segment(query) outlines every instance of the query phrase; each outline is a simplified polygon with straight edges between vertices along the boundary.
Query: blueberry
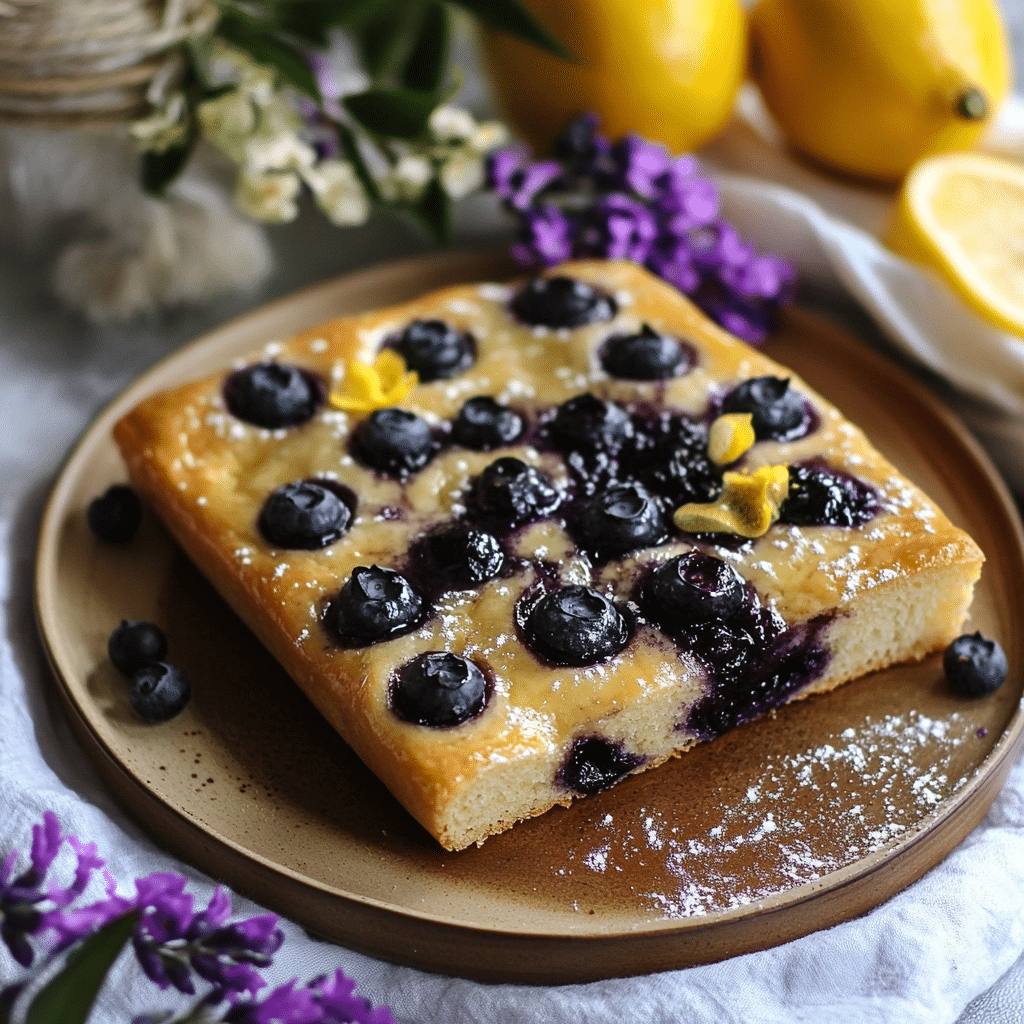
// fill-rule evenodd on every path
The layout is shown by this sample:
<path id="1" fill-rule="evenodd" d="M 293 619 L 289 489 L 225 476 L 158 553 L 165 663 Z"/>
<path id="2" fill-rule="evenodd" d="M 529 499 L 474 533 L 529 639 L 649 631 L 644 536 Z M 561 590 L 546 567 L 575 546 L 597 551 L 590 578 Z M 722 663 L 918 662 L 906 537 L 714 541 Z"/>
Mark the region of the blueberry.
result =
<path id="1" fill-rule="evenodd" d="M 635 433 L 629 416 L 623 409 L 613 403 L 601 400 L 588 392 L 564 403 L 558 407 L 550 426 L 554 442 L 564 452 L 576 451 L 586 454 L 601 452 L 614 455 Z"/>
<path id="2" fill-rule="evenodd" d="M 641 606 L 648 617 L 664 628 L 671 630 L 689 622 L 710 619 L 726 619 L 735 614 L 742 604 L 744 595 L 742 581 L 733 569 L 720 559 L 696 550 L 692 550 L 666 562 L 653 571 L 642 589 Z"/>
<path id="3" fill-rule="evenodd" d="M 327 485 L 309 479 L 283 485 L 271 493 L 259 515 L 258 526 L 265 539 L 275 548 L 310 550 L 321 548 L 333 543 L 345 533 L 352 519 L 352 511 L 336 492 Z"/>
<path id="4" fill-rule="evenodd" d="M 555 665 L 572 666 L 587 666 L 606 660 L 623 649 L 629 638 L 629 629 L 623 616 L 610 600 L 596 591 L 583 586 L 569 586 L 548 594 L 539 601 L 528 616 L 524 627 L 526 643 L 534 652 Z"/>
<path id="5" fill-rule="evenodd" d="M 516 458 L 509 456 L 498 459 L 485 468 L 474 484 L 471 498 L 484 515 L 510 527 L 515 527 L 542 517 L 553 511 L 560 504 L 560 495 L 554 486 L 533 467 Z"/>
<path id="6" fill-rule="evenodd" d="M 312 418 L 322 402 L 323 388 L 315 376 L 294 366 L 274 362 L 251 365 L 232 373 L 224 384 L 224 398 L 230 412 L 239 419 L 263 428 L 274 429 L 299 425 Z"/>
<path id="7" fill-rule="evenodd" d="M 348 646 L 366 646 L 408 633 L 419 626 L 425 618 L 425 602 L 404 577 L 394 570 L 375 565 L 371 567 L 357 566 L 342 588 L 334 604 L 334 623 L 339 638 Z"/>
<path id="8" fill-rule="evenodd" d="M 630 335 L 615 335 L 608 339 L 601 350 L 601 363 L 606 372 L 611 376 L 627 380 L 640 381 L 661 380 L 684 374 L 694 363 L 695 354 L 690 346 L 685 346 L 676 338 L 660 334 L 645 323 L 639 333 Z"/>
<path id="9" fill-rule="evenodd" d="M 599 736 L 576 738 L 556 777 L 556 782 L 563 787 L 581 795 L 593 795 L 609 788 L 647 760 L 642 756 L 625 752 L 621 742 L 614 742 Z"/>
<path id="10" fill-rule="evenodd" d="M 188 677 L 182 669 L 169 663 L 159 661 L 142 667 L 134 674 L 129 687 L 129 700 L 136 713 L 147 722 L 155 723 L 167 721 L 183 710 L 191 697 L 191 687 Z"/>
<path id="11" fill-rule="evenodd" d="M 408 722 L 431 727 L 454 727 L 479 714 L 485 705 L 487 697 L 487 680 L 481 669 L 469 659 L 447 652 L 430 652 L 421 655 L 402 667 L 391 692 L 391 706 L 398 717 Z"/>
<path id="12" fill-rule="evenodd" d="M 601 558 L 617 557 L 634 550 L 659 544 L 667 537 L 667 530 L 659 507 L 649 493 L 639 484 L 631 483 L 611 487 L 586 504 L 575 522 L 574 534 L 579 546 Z"/>
<path id="13" fill-rule="evenodd" d="M 435 444 L 429 424 L 424 419 L 409 411 L 398 408 L 386 408 L 374 411 L 358 425 L 353 436 L 353 449 L 358 459 L 367 466 L 386 476 L 404 476 L 425 466 L 435 452 Z"/>
<path id="14" fill-rule="evenodd" d="M 491 534 L 459 522 L 448 525 L 426 535 L 414 548 L 415 556 L 423 562 L 427 571 L 449 589 L 463 589 L 475 586 L 499 576 L 506 557 L 499 541 Z"/>
<path id="15" fill-rule="evenodd" d="M 113 485 L 101 496 L 94 498 L 87 507 L 87 522 L 95 535 L 106 542 L 115 543 L 125 543 L 132 539 L 141 522 L 142 510 L 141 503 L 132 489 L 125 485 Z"/>
<path id="16" fill-rule="evenodd" d="M 969 697 L 981 697 L 993 692 L 1001 686 L 1007 677 L 1008 663 L 1004 650 L 997 641 L 986 638 L 979 632 L 960 636 L 949 645 L 944 653 L 943 667 L 951 688 L 959 695 Z"/>
<path id="17" fill-rule="evenodd" d="M 475 342 L 470 334 L 461 332 L 454 327 L 440 320 L 413 320 L 391 345 L 403 358 L 408 368 L 416 372 L 422 383 L 456 376 L 470 367 L 475 359 Z"/>
<path id="18" fill-rule="evenodd" d="M 850 527 L 860 526 L 877 513 L 880 507 L 875 492 L 869 486 L 842 472 L 822 465 L 796 464 L 790 466 L 788 494 L 780 509 L 780 521 L 791 525 L 832 525 Z"/>
<path id="19" fill-rule="evenodd" d="M 584 282 L 563 276 L 535 278 L 524 286 L 511 300 L 511 310 L 520 321 L 528 325 L 555 328 L 573 328 L 596 322 L 611 320 L 617 312 L 617 304 L 610 295 Z"/>
<path id="20" fill-rule="evenodd" d="M 478 396 L 468 400 L 462 407 L 453 424 L 451 438 L 457 444 L 476 451 L 488 451 L 494 448 L 509 445 L 522 435 L 524 428 L 523 418 L 513 410 L 501 405 L 490 396 Z"/>
<path id="21" fill-rule="evenodd" d="M 143 621 L 123 621 L 111 635 L 108 641 L 108 654 L 112 663 L 125 676 L 131 678 L 142 667 L 162 660 L 167 654 L 167 643 L 163 632 L 154 624 Z"/>
<path id="22" fill-rule="evenodd" d="M 771 376 L 766 376 L 745 380 L 726 396 L 722 408 L 725 413 L 747 412 L 752 414 L 752 423 L 757 440 L 790 440 L 802 434 L 805 425 L 806 411 L 803 398 L 790 388 L 790 380 Z"/>

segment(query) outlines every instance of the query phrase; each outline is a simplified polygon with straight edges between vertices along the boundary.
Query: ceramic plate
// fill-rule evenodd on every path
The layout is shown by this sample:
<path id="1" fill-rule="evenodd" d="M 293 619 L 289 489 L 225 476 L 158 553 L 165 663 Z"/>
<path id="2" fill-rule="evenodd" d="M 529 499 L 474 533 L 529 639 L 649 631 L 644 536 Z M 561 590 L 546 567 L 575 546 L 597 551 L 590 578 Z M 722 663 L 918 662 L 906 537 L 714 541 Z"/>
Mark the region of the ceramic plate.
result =
<path id="1" fill-rule="evenodd" d="M 229 365 L 236 356 L 324 319 L 410 298 L 430 287 L 508 274 L 504 259 L 462 253 L 393 264 L 341 278 L 255 311 L 209 334 L 156 366 L 105 410 L 75 447 L 58 478 L 42 524 L 36 577 L 38 621 L 72 724 L 118 799 L 159 841 L 184 859 L 316 933 L 369 954 L 433 971 L 486 979 L 551 984 L 657 971 L 702 963 L 774 945 L 863 913 L 917 878 L 956 845 L 982 818 L 1021 747 L 1024 652 L 1017 623 L 1024 621 L 1024 544 L 1013 501 L 970 436 L 923 388 L 858 341 L 806 313 L 794 312 L 768 348 L 862 426 L 877 446 L 975 536 L 988 558 L 968 625 L 1002 641 L 1010 662 L 1010 678 L 996 694 L 975 702 L 957 698 L 945 686 L 939 657 L 880 672 L 743 726 L 661 768 L 629 779 L 607 792 L 552 811 L 459 854 L 445 853 L 404 811 L 341 741 L 147 514 L 137 538 L 125 546 L 105 545 L 91 536 L 84 518 L 88 501 L 125 474 L 109 434 L 113 422 L 146 394 Z M 125 685 L 105 656 L 108 635 L 123 618 L 155 620 L 168 634 L 171 655 L 193 678 L 194 697 L 182 715 L 161 726 L 146 726 L 130 712 Z"/>

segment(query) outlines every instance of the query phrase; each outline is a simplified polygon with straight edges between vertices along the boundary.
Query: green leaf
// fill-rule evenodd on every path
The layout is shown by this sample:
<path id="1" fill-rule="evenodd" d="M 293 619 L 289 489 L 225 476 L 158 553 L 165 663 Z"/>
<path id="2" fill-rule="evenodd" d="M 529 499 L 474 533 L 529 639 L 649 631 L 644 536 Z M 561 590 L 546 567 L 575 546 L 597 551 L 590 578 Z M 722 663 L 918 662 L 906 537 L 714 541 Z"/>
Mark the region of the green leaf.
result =
<path id="1" fill-rule="evenodd" d="M 192 131 L 186 141 L 177 146 L 173 146 L 162 152 L 148 151 L 141 156 L 141 184 L 146 192 L 155 196 L 162 196 L 185 167 L 194 148 L 198 136 Z"/>
<path id="2" fill-rule="evenodd" d="M 417 33 L 405 62 L 401 78 L 404 86 L 413 90 L 434 92 L 441 87 L 448 58 L 451 27 L 448 11 L 441 2 L 429 2 L 425 10 Z"/>
<path id="3" fill-rule="evenodd" d="M 110 968 L 133 932 L 138 916 L 137 911 L 111 921 L 72 949 L 59 973 L 43 987 L 29 1006 L 24 1019 L 25 1024 L 85 1024 L 96 996 Z"/>
<path id="4" fill-rule="evenodd" d="M 234 9 L 224 12 L 216 32 L 228 42 L 247 53 L 259 63 L 274 68 L 286 82 L 318 103 L 323 101 L 314 75 L 300 51 L 272 33 L 278 28 L 272 21 L 253 17 L 240 11 Z"/>
<path id="5" fill-rule="evenodd" d="M 407 31 L 410 19 L 416 16 L 414 5 L 407 3 L 392 3 L 387 5 L 375 16 L 354 28 L 354 35 L 366 73 L 374 80 L 380 79 L 393 69 L 407 40 Z"/>
<path id="6" fill-rule="evenodd" d="M 387 0 L 287 0 L 277 7 L 279 23 L 288 31 L 295 33 L 297 25 L 324 34 L 330 28 L 352 28 L 362 25 L 382 12 L 387 4 Z"/>
<path id="7" fill-rule="evenodd" d="M 415 205 L 407 208 L 407 213 L 439 243 L 448 244 L 452 238 L 451 215 L 452 201 L 435 177 L 428 185 L 423 195 Z"/>
<path id="8" fill-rule="evenodd" d="M 427 93 L 409 90 L 382 88 L 374 88 L 344 97 L 342 102 L 353 118 L 370 134 L 387 138 L 409 140 L 417 138 L 425 131 L 430 114 L 440 102 L 438 94 L 433 92 Z"/>
<path id="9" fill-rule="evenodd" d="M 375 179 L 372 175 L 360 150 L 354 131 L 346 124 L 339 122 L 332 122 L 338 134 L 339 140 L 346 158 L 351 162 L 357 176 L 373 202 L 377 205 L 381 203 L 380 192 Z"/>
<path id="10" fill-rule="evenodd" d="M 487 26 L 508 33 L 564 59 L 570 59 L 571 55 L 561 42 L 554 36 L 532 12 L 516 0 L 449 0 L 455 5 L 465 10 Z"/>

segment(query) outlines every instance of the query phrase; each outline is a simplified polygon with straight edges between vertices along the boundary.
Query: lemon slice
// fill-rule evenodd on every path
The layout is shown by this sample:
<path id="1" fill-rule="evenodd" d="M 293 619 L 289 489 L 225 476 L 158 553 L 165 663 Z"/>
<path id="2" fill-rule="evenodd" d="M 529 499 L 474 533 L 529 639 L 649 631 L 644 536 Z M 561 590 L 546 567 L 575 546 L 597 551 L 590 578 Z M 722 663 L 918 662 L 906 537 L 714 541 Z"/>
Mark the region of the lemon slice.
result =
<path id="1" fill-rule="evenodd" d="M 905 180 L 886 242 L 893 251 L 937 271 L 972 307 L 989 320 L 1014 333 L 1024 335 L 1024 165 L 979 154 L 953 153 L 925 158 L 915 165 Z"/>

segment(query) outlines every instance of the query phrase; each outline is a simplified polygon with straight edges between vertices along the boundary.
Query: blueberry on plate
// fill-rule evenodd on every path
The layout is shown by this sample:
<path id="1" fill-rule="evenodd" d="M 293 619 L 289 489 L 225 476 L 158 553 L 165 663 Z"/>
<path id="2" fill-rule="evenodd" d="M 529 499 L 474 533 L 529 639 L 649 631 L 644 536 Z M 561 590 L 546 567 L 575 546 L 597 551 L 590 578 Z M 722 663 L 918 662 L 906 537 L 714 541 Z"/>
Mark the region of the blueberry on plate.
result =
<path id="1" fill-rule="evenodd" d="M 640 603 L 645 615 L 660 626 L 670 630 L 691 621 L 729 618 L 740 608 L 744 596 L 742 580 L 732 568 L 722 560 L 694 549 L 672 559 L 655 569 L 643 585 Z"/>
<path id="2" fill-rule="evenodd" d="M 1004 650 L 997 641 L 986 638 L 979 632 L 959 636 L 946 649 L 943 659 L 943 667 L 951 688 L 959 695 L 969 697 L 981 697 L 993 692 L 1000 687 L 1007 677 L 1008 663 Z"/>
<path id="3" fill-rule="evenodd" d="M 512 299 L 510 308 L 518 320 L 528 325 L 555 328 L 575 328 L 592 323 L 611 320 L 617 314 L 617 304 L 609 294 L 587 283 L 564 276 L 536 277 L 526 284 Z"/>
<path id="4" fill-rule="evenodd" d="M 397 716 L 410 723 L 437 728 L 456 726 L 479 714 L 487 702 L 487 680 L 482 670 L 471 660 L 449 652 L 429 652 L 420 655 L 402 667 L 391 689 L 391 706 Z"/>
<path id="5" fill-rule="evenodd" d="M 505 554 L 499 541 L 491 534 L 462 522 L 455 522 L 429 533 L 420 540 L 414 549 L 415 556 L 422 562 L 426 571 L 448 589 L 461 589 L 474 587 L 499 575 L 504 564 Z"/>
<path id="6" fill-rule="evenodd" d="M 356 567 L 335 600 L 333 612 L 335 631 L 344 644 L 356 647 L 367 646 L 405 634 L 415 629 L 424 621 L 426 609 L 424 600 L 403 576 L 394 570 L 375 565 Z"/>
<path id="7" fill-rule="evenodd" d="M 142 667 L 134 674 L 129 687 L 129 700 L 136 713 L 147 722 L 155 723 L 167 721 L 183 710 L 191 697 L 191 687 L 188 677 L 182 669 L 172 664 L 159 661 Z"/>
<path id="8" fill-rule="evenodd" d="M 265 503 L 258 519 L 258 527 L 264 538 L 276 549 L 315 550 L 334 543 L 346 532 L 352 519 L 352 510 L 332 488 L 325 484 L 312 480 L 302 480 L 283 485 L 272 492 Z"/>
<path id="9" fill-rule="evenodd" d="M 556 777 L 556 782 L 563 787 L 581 795 L 592 795 L 609 788 L 646 761 L 645 757 L 625 751 L 621 742 L 614 742 L 598 735 L 576 738 Z"/>
<path id="10" fill-rule="evenodd" d="M 524 627 L 526 644 L 535 653 L 554 665 L 578 667 L 592 665 L 610 658 L 625 647 L 629 638 L 629 630 L 624 616 L 607 597 L 585 586 L 569 586 L 548 594 L 541 599 L 529 614 Z"/>
<path id="11" fill-rule="evenodd" d="M 752 414 L 752 423 L 757 440 L 790 440 L 802 434 L 807 415 L 804 400 L 800 394 L 791 389 L 790 380 L 769 376 L 747 379 L 726 395 L 722 408 L 725 413 L 747 412 Z"/>
<path id="12" fill-rule="evenodd" d="M 145 621 L 123 620 L 110 636 L 107 647 L 110 660 L 120 673 L 130 678 L 143 667 L 163 660 L 167 653 L 167 644 L 165 636 L 158 626 Z"/>
<path id="13" fill-rule="evenodd" d="M 237 418 L 262 428 L 273 429 L 295 426 L 307 421 L 313 417 L 322 403 L 324 390 L 319 381 L 313 374 L 294 366 L 273 362 L 249 365 L 229 375 L 224 386 L 224 397 L 228 410 Z"/>
<path id="14" fill-rule="evenodd" d="M 418 374 L 419 381 L 424 383 L 439 379 L 451 378 L 465 371 L 474 362 L 476 349 L 473 337 L 440 320 L 413 320 L 390 345 L 402 356 L 408 368 Z"/>
<path id="15" fill-rule="evenodd" d="M 658 333 L 645 322 L 639 333 L 628 335 L 614 335 L 605 342 L 601 350 L 601 362 L 604 369 L 610 376 L 633 381 L 646 381 L 663 380 L 684 374 L 695 362 L 695 354 L 693 349 L 676 338 Z"/>
<path id="16" fill-rule="evenodd" d="M 628 414 L 618 405 L 598 398 L 591 393 L 585 393 L 559 405 L 550 426 L 553 440 L 560 450 L 567 452 L 576 451 L 585 454 L 601 452 L 611 455 L 620 450 L 624 444 L 634 436 L 633 424 Z"/>
<path id="17" fill-rule="evenodd" d="M 667 529 L 659 507 L 651 495 L 640 484 L 628 483 L 614 486 L 599 494 L 585 505 L 576 519 L 573 533 L 580 547 L 602 559 L 613 558 L 641 548 L 657 545 L 667 537 Z"/>
<path id="18" fill-rule="evenodd" d="M 354 453 L 361 463 L 385 476 L 404 476 L 425 466 L 437 450 L 429 424 L 421 417 L 407 410 L 391 407 L 374 411 L 359 424 L 354 433 L 352 441 Z"/>
<path id="19" fill-rule="evenodd" d="M 132 539 L 141 522 L 142 512 L 141 503 L 132 489 L 126 485 L 121 484 L 111 486 L 102 495 L 95 498 L 88 505 L 86 515 L 88 524 L 93 533 L 102 540 L 111 543 L 125 543 Z"/>
<path id="20" fill-rule="evenodd" d="M 500 404 L 491 396 L 477 396 L 466 401 L 453 423 L 451 437 L 454 443 L 476 451 L 486 451 L 511 444 L 521 436 L 524 430 L 524 420 L 517 412 Z"/>
<path id="21" fill-rule="evenodd" d="M 508 456 L 498 459 L 485 468 L 475 482 L 472 493 L 473 501 L 485 516 L 511 528 L 542 517 L 554 511 L 560 503 L 560 493 L 537 469 L 514 457 Z"/>

